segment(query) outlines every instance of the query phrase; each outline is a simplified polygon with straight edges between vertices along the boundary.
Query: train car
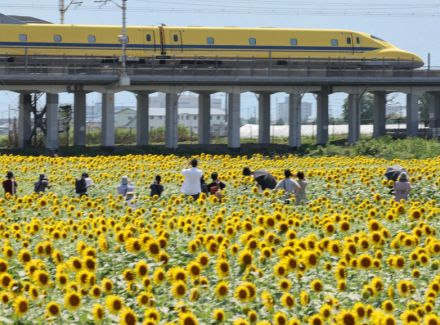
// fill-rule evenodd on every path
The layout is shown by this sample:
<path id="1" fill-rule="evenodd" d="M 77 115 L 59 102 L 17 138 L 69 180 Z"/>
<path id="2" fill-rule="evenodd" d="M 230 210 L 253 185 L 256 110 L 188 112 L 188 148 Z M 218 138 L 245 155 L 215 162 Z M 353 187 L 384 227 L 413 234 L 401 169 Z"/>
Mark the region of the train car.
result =
<path id="1" fill-rule="evenodd" d="M 365 33 L 346 30 L 283 29 L 275 28 L 202 27 L 140 26 L 127 28 L 128 41 L 127 54 L 129 58 L 140 58 L 146 61 L 150 59 L 159 59 L 163 62 L 170 58 L 185 64 L 198 63 L 218 63 L 223 64 L 237 59 L 268 60 L 274 60 L 275 64 L 297 63 L 302 66 L 333 65 L 340 67 L 366 67 L 417 68 L 423 65 L 423 61 L 417 55 L 400 49 L 390 43 L 379 38 Z M 120 26 L 100 26 L 41 24 L 29 24 L 7 25 L 0 25 L 0 56 L 5 57 L 41 56 L 48 57 L 111 57 L 118 58 L 121 54 L 121 45 L 118 37 L 121 32 Z"/>

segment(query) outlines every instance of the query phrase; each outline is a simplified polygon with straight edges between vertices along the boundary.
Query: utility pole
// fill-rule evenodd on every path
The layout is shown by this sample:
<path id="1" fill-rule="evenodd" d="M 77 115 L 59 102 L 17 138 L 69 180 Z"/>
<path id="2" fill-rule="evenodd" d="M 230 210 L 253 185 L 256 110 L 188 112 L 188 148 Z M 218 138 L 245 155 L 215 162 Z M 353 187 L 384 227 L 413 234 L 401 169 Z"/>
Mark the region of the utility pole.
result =
<path id="1" fill-rule="evenodd" d="M 122 28 L 121 33 L 118 37 L 121 44 L 121 64 L 122 62 L 119 83 L 120 86 L 130 86 L 130 78 L 127 73 L 127 56 L 126 52 L 128 40 L 126 23 L 127 19 L 126 15 L 127 7 L 127 0 L 121 0 L 121 4 L 119 4 L 113 0 L 96 0 L 93 2 L 101 3 L 101 7 L 105 5 L 110 1 L 122 10 Z"/>
<path id="2" fill-rule="evenodd" d="M 59 0 L 59 4 L 60 20 L 60 24 L 64 24 L 65 16 L 65 14 L 69 9 L 72 5 L 80 6 L 83 2 L 83 1 L 74 0 L 70 0 L 69 4 L 66 7 L 65 5 L 65 1 L 63 0 Z"/>

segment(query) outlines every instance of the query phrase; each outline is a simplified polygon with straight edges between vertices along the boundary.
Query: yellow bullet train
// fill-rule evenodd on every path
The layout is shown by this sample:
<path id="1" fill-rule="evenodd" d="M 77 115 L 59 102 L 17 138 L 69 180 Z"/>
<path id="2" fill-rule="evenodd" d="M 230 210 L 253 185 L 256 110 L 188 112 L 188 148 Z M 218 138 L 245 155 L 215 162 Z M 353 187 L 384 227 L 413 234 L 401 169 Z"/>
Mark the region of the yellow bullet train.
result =
<path id="1" fill-rule="evenodd" d="M 198 62 L 216 62 L 224 65 L 237 59 L 270 60 L 276 64 L 298 63 L 299 66 L 332 65 L 344 67 L 379 67 L 411 69 L 423 66 L 423 60 L 415 54 L 402 50 L 379 38 L 365 33 L 345 30 L 293 29 L 268 28 L 207 27 L 138 26 L 127 28 L 128 43 L 126 56 L 147 62 L 151 59 L 159 59 L 164 62 L 171 58 L 186 64 Z M 66 25 L 52 24 L 0 24 L 0 57 L 14 60 L 28 56 L 37 57 L 75 57 L 118 58 L 121 54 L 120 34 L 121 26 Z"/>

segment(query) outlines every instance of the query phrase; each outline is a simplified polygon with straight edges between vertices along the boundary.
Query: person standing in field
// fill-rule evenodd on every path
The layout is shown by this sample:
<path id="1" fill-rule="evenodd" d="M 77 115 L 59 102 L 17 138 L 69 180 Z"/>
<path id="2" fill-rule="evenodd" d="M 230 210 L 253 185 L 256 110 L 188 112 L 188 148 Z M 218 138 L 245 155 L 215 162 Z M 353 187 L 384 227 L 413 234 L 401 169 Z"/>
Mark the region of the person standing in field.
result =
<path id="1" fill-rule="evenodd" d="M 77 179 L 76 178 L 75 187 L 75 191 L 78 196 L 88 195 L 88 191 L 90 187 L 94 186 L 94 184 L 92 180 L 89 176 L 88 173 L 84 172 L 83 174 L 82 172 L 81 178 Z"/>
<path id="2" fill-rule="evenodd" d="M 39 175 L 39 179 L 34 185 L 34 192 L 37 193 L 45 192 L 47 188 L 50 188 L 49 181 L 45 174 L 41 174 Z"/>
<path id="3" fill-rule="evenodd" d="M 394 193 L 395 197 L 394 199 L 397 203 L 401 200 L 408 200 L 408 198 L 411 188 L 411 186 L 408 179 L 408 174 L 404 172 L 402 172 L 399 177 L 398 181 L 395 182 L 394 187 Z"/>
<path id="4" fill-rule="evenodd" d="M 196 201 L 201 193 L 201 180 L 203 176 L 203 173 L 201 169 L 197 168 L 198 164 L 197 159 L 192 159 L 188 165 L 188 168 L 182 170 L 182 174 L 184 177 L 184 181 L 181 188 L 181 192 L 186 196 L 192 196 Z"/>
<path id="5" fill-rule="evenodd" d="M 308 184 L 308 183 L 303 172 L 298 172 L 296 175 L 298 180 L 297 181 L 298 185 L 299 184 L 298 190 L 296 192 L 295 190 L 296 205 L 301 205 L 301 204 L 306 202 L 307 198 L 306 197 L 306 188 Z"/>
<path id="6" fill-rule="evenodd" d="M 13 173 L 12 171 L 8 171 L 6 176 L 6 180 L 4 180 L 2 184 L 4 189 L 5 195 L 9 193 L 11 195 L 15 195 L 17 190 L 17 186 L 18 186 Z"/>
<path id="7" fill-rule="evenodd" d="M 154 183 L 150 185 L 150 191 L 151 189 L 150 196 L 152 197 L 156 195 L 156 196 L 160 197 L 164 189 L 162 185 L 161 184 L 161 177 L 160 175 L 156 175 Z"/>

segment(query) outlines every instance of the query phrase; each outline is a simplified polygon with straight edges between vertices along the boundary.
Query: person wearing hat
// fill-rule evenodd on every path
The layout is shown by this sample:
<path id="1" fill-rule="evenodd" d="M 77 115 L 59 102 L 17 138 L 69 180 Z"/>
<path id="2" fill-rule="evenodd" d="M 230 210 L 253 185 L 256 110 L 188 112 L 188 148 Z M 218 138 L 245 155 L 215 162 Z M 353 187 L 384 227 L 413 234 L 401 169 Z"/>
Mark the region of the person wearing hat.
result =
<path id="1" fill-rule="evenodd" d="M 49 181 L 45 174 L 41 174 L 39 175 L 39 179 L 38 181 L 34 183 L 34 192 L 38 193 L 43 192 L 45 192 L 47 188 L 50 188 Z"/>
<path id="2" fill-rule="evenodd" d="M 126 198 L 128 193 L 133 193 L 135 188 L 133 184 L 130 183 L 128 176 L 122 176 L 120 184 L 117 188 L 118 194 L 124 196 L 122 197 Z"/>
<path id="3" fill-rule="evenodd" d="M 406 172 L 402 172 L 399 177 L 398 181 L 395 182 L 394 187 L 394 193 L 395 197 L 394 199 L 397 203 L 401 200 L 408 200 L 408 198 L 411 188 L 411 186 L 408 179 L 408 175 Z"/>
<path id="4" fill-rule="evenodd" d="M 4 189 L 5 195 L 8 193 L 11 195 L 15 195 L 17 190 L 17 183 L 15 180 L 14 175 L 12 171 L 8 171 L 6 175 L 6 180 L 4 180 L 2 184 Z"/>

